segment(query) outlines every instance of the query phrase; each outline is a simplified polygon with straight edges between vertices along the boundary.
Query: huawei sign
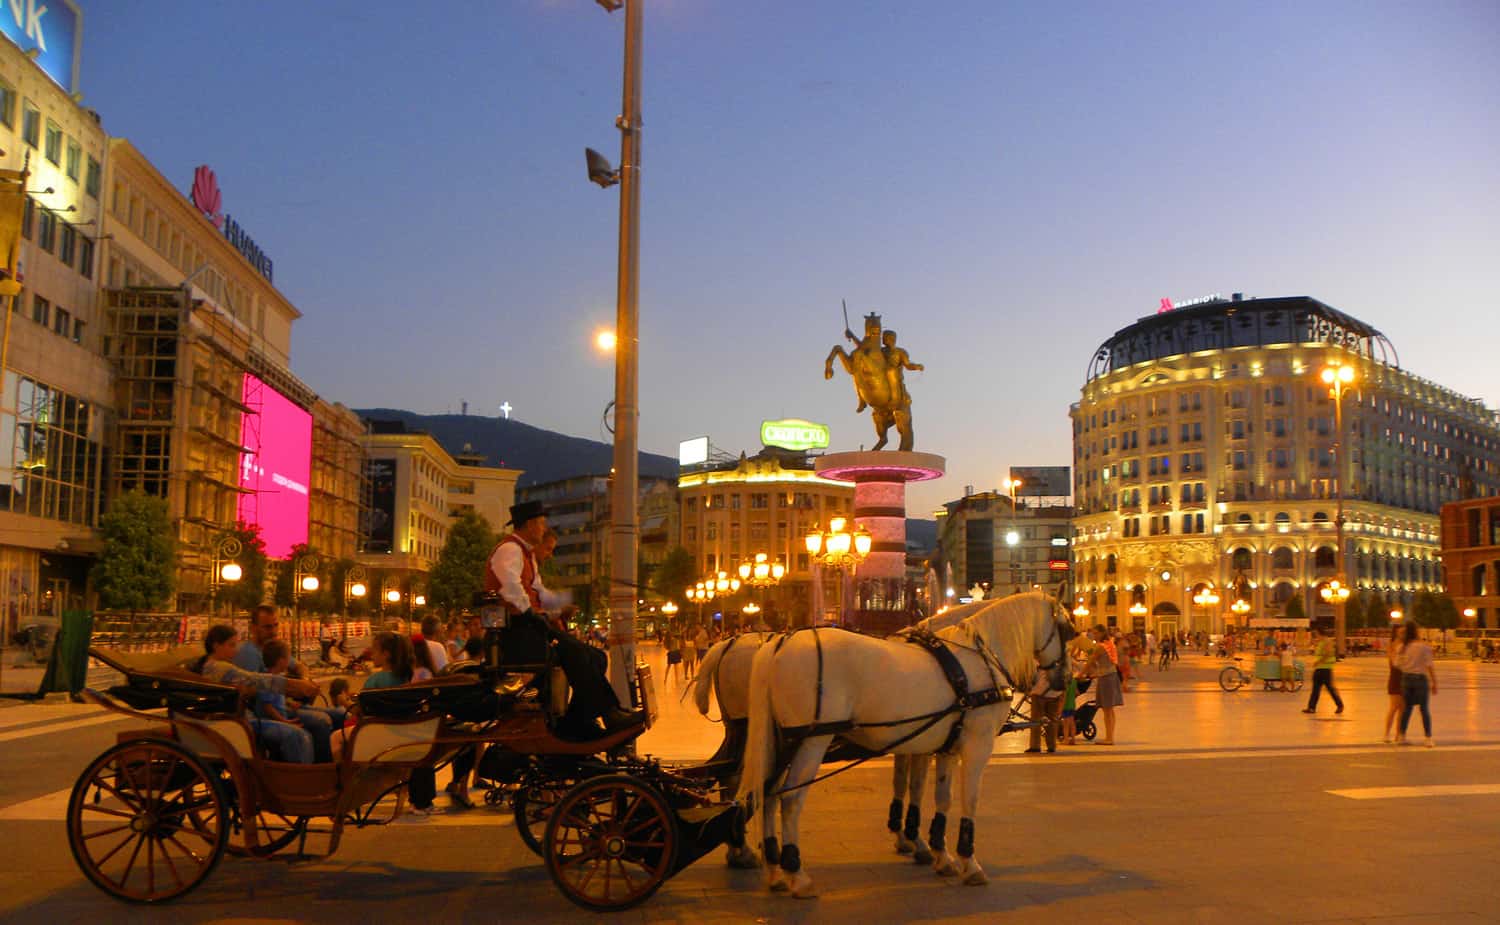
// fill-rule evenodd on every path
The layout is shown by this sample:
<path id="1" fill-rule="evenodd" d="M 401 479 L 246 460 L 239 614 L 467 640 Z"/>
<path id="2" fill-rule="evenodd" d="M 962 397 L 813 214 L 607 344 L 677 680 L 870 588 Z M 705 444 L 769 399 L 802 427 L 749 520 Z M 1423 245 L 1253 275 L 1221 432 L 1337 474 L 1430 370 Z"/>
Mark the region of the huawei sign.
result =
<path id="1" fill-rule="evenodd" d="M 201 165 L 196 168 L 191 191 L 191 202 L 217 227 L 221 226 L 224 218 L 221 208 L 221 195 L 214 172 L 208 165 Z"/>

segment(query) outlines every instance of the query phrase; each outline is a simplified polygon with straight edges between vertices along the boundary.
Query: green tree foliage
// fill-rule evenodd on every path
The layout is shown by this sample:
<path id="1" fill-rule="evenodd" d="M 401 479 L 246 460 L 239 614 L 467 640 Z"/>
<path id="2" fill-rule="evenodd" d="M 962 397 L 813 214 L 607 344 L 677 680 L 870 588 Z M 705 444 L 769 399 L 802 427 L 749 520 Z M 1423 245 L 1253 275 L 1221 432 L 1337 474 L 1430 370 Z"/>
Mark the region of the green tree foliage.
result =
<path id="1" fill-rule="evenodd" d="M 176 540 L 167 501 L 138 491 L 131 491 L 118 496 L 99 522 L 104 547 L 90 574 L 106 608 L 133 612 L 153 610 L 168 605 L 175 590 Z"/>
<path id="2" fill-rule="evenodd" d="M 1459 625 L 1459 611 L 1449 596 L 1423 591 L 1416 594 L 1412 602 L 1411 617 L 1423 627 L 1443 630 L 1456 629 Z"/>
<path id="3" fill-rule="evenodd" d="M 238 582 L 225 582 L 220 585 L 216 598 L 217 602 L 227 603 L 236 610 L 249 610 L 266 601 L 267 567 L 268 561 L 258 527 L 239 522 L 225 533 L 239 540 L 242 551 L 232 560 L 241 566 L 242 576 Z"/>
<path id="4" fill-rule="evenodd" d="M 652 589 L 662 600 L 670 600 L 681 606 L 686 603 L 684 591 L 698 580 L 695 559 L 685 548 L 678 546 L 668 552 L 653 574 Z"/>
<path id="5" fill-rule="evenodd" d="M 1306 613 L 1301 593 L 1297 591 L 1287 602 L 1285 608 L 1285 616 L 1289 619 L 1301 619 L 1306 617 Z"/>
<path id="6" fill-rule="evenodd" d="M 447 539 L 429 577 L 427 593 L 428 604 L 446 615 L 469 606 L 475 592 L 482 589 L 486 563 L 494 548 L 496 537 L 490 525 L 483 516 L 467 510 L 450 528 Z"/>

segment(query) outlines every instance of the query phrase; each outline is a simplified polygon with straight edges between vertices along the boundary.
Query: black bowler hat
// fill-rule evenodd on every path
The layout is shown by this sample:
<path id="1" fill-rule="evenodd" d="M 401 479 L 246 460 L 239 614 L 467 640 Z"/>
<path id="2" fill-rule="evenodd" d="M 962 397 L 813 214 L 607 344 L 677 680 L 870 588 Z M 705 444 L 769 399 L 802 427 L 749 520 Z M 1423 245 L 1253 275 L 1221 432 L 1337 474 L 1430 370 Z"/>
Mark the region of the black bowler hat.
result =
<path id="1" fill-rule="evenodd" d="M 535 518 L 548 516 L 547 510 L 541 502 L 535 501 L 527 501 L 510 506 L 510 520 L 507 525 L 522 526 L 527 522 Z"/>

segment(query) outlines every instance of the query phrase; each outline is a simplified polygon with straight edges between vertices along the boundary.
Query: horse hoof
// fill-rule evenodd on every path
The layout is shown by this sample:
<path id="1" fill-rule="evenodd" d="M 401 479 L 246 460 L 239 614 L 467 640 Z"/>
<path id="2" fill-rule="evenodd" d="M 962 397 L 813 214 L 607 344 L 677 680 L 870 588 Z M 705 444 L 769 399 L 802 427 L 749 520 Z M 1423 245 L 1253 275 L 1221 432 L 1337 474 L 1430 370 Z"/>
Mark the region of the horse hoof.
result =
<path id="1" fill-rule="evenodd" d="M 773 893 L 789 891 L 790 886 L 785 873 L 778 867 L 772 867 L 768 877 L 768 889 Z"/>
<path id="2" fill-rule="evenodd" d="M 753 849 L 747 846 L 739 848 L 731 848 L 727 854 L 727 863 L 730 868 L 737 869 L 756 869 L 760 867 L 760 861 Z"/>
<path id="3" fill-rule="evenodd" d="M 906 855 L 912 854 L 914 850 L 914 846 L 912 842 L 907 840 L 902 836 L 898 835 L 896 838 L 896 853 Z"/>
<path id="4" fill-rule="evenodd" d="M 986 885 L 988 882 L 988 877 L 982 870 L 976 869 L 963 878 L 962 883 L 967 886 L 975 886 Z"/>
<path id="5" fill-rule="evenodd" d="M 924 848 L 914 851 L 913 856 L 914 863 L 921 865 L 933 864 L 934 856 L 929 849 Z"/>
<path id="6" fill-rule="evenodd" d="M 814 898 L 818 895 L 810 876 L 804 871 L 799 871 L 793 878 L 790 888 L 791 895 L 795 898 L 802 899 Z"/>
<path id="7" fill-rule="evenodd" d="M 934 869 L 936 874 L 941 877 L 948 877 L 955 876 L 958 872 L 957 867 L 951 862 L 941 862 L 935 865 Z"/>

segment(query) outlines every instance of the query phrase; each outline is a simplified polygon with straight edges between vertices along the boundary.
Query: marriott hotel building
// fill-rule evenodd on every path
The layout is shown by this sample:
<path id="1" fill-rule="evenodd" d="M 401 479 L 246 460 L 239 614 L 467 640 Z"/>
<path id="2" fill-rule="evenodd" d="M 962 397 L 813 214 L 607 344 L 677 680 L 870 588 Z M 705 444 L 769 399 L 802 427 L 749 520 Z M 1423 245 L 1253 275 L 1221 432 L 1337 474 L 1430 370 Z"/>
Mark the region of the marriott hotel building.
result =
<path id="1" fill-rule="evenodd" d="M 1416 592 L 1444 590 L 1439 550 L 1439 509 L 1445 502 L 1500 493 L 1500 418 L 1493 409 L 1400 367 L 1395 349 L 1378 330 L 1311 297 L 1244 299 L 1238 294 L 1148 316 L 1114 334 L 1093 355 L 1079 401 L 1070 408 L 1074 436 L 1076 585 L 1095 620 L 1117 626 L 1219 631 L 1254 617 L 1282 615 L 1296 598 L 1309 618 L 1333 615 L 1317 591 L 1340 572 L 1335 522 L 1342 489 L 1348 578 L 1358 594 L 1405 606 Z M 1356 376 L 1342 391 L 1346 452 L 1335 458 L 1335 402 L 1319 374 L 1329 364 L 1353 366 Z M 1211 583 L 1220 592 L 1218 605 L 1193 603 L 1194 593 Z M 1243 615 L 1229 609 L 1240 598 L 1251 605 Z"/>

